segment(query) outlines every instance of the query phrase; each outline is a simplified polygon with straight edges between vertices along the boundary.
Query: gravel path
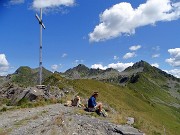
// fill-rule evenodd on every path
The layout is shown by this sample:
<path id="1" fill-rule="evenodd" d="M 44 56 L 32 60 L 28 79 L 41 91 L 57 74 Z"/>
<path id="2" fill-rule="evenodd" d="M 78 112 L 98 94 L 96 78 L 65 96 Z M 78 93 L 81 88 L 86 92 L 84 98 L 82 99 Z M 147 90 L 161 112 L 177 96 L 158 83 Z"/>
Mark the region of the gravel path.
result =
<path id="1" fill-rule="evenodd" d="M 23 109 L 11 111 L 8 111 L 0 114 L 0 134 L 6 135 L 122 135 L 144 135 L 141 133 L 136 129 L 132 127 L 125 125 L 124 126 L 118 125 L 113 124 L 107 121 L 96 118 L 89 115 L 78 115 L 73 107 L 66 107 L 61 104 L 53 104 L 55 105 L 50 105 L 42 107 Z"/>

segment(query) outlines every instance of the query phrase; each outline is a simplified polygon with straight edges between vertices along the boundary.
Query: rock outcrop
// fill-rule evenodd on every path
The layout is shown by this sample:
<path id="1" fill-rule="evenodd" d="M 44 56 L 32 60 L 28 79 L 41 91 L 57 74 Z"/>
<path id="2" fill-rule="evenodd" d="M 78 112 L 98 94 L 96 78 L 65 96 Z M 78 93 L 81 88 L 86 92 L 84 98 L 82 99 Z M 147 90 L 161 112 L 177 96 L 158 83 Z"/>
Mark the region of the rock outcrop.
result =
<path id="1" fill-rule="evenodd" d="M 28 87 L 26 88 L 20 87 L 16 85 L 11 84 L 7 84 L 7 86 L 0 89 L 0 98 L 3 99 L 8 99 L 11 101 L 7 104 L 10 105 L 18 105 L 18 104 L 21 100 L 25 99 L 29 101 L 34 101 L 38 99 L 47 99 L 54 98 L 59 99 L 65 96 L 67 93 L 72 91 L 72 89 L 66 89 L 60 90 L 59 88 L 55 87 L 52 88 L 54 89 L 51 93 L 50 91 L 50 87 L 48 87 L 42 85 L 41 87 L 43 86 L 43 88 L 42 88 L 38 87 L 38 85 L 35 87 Z"/>
<path id="2" fill-rule="evenodd" d="M 76 109 L 78 108 L 70 107 L 66 107 L 61 104 L 53 104 L 55 105 L 50 105 L 43 107 L 33 108 L 29 109 L 17 110 L 6 112 L 0 115 L 0 129 L 3 129 L 0 133 L 2 132 L 11 135 L 49 135 L 53 134 L 54 135 L 143 135 L 143 133 L 131 126 L 127 125 L 118 125 L 108 122 L 106 119 L 102 120 L 99 119 L 89 115 L 79 115 Z"/>

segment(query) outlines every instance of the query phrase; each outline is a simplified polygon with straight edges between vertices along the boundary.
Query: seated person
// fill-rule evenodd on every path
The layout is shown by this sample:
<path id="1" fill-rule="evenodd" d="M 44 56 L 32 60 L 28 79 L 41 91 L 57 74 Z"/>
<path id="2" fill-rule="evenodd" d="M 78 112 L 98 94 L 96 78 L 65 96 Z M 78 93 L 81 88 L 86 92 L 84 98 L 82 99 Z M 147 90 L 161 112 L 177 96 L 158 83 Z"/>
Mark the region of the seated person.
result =
<path id="1" fill-rule="evenodd" d="M 68 106 L 70 107 L 71 106 L 83 107 L 84 106 L 81 102 L 81 100 L 79 96 L 76 96 L 75 98 L 69 101 L 68 101 L 63 105 Z"/>
<path id="2" fill-rule="evenodd" d="M 88 110 L 93 112 L 94 111 L 98 110 L 98 113 L 101 113 L 102 109 L 102 103 L 96 103 L 96 99 L 98 96 L 98 92 L 94 92 L 92 96 L 89 98 L 88 103 Z"/>
<path id="3" fill-rule="evenodd" d="M 81 101 L 79 96 L 77 96 L 72 100 L 70 101 L 72 101 L 71 105 L 74 106 L 81 107 L 82 106 Z"/>

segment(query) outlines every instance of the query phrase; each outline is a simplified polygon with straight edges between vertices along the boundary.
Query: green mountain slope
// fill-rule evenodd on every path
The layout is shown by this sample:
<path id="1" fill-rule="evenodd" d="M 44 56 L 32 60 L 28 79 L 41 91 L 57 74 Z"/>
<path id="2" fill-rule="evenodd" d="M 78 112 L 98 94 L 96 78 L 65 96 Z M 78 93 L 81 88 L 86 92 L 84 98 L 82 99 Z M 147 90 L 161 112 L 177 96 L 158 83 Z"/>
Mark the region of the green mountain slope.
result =
<path id="1" fill-rule="evenodd" d="M 10 80 L 9 81 L 20 85 L 23 86 L 33 86 L 38 84 L 38 68 L 34 69 L 30 69 L 32 68 L 25 66 L 23 66 L 19 68 L 14 72 L 16 73 L 9 75 L 10 77 L 9 76 Z M 42 72 L 43 80 L 53 74 L 51 73 L 53 72 L 48 71 L 47 69 L 43 68 Z"/>

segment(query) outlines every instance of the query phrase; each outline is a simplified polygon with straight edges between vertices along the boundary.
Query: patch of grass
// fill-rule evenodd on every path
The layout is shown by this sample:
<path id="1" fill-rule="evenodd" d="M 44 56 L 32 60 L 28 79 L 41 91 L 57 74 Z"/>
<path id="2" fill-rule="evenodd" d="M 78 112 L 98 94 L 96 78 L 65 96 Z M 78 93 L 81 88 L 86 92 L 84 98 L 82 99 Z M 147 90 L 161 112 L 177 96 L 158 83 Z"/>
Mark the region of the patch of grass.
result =
<path id="1" fill-rule="evenodd" d="M 18 120 L 15 124 L 14 122 L 14 125 L 16 128 L 23 126 L 21 125 L 26 125 L 29 121 L 31 119 L 28 118 L 24 118 L 26 119 L 23 119 L 19 121 Z"/>
<path id="2" fill-rule="evenodd" d="M 82 115 L 86 115 L 94 117 L 101 117 L 95 112 L 88 112 L 81 108 L 77 108 L 74 112 L 75 114 Z"/>
<path id="3" fill-rule="evenodd" d="M 7 132 L 1 128 L 0 129 L 0 135 L 7 135 Z"/>
<path id="4" fill-rule="evenodd" d="M 14 124 L 16 128 L 17 128 L 23 125 L 27 124 L 27 120 L 22 120 L 18 121 Z"/>
<path id="5" fill-rule="evenodd" d="M 180 89 L 178 89 L 177 92 L 180 93 Z"/>
<path id="6" fill-rule="evenodd" d="M 6 112 L 8 109 L 5 107 L 3 107 L 0 111 L 1 112 Z"/>
<path id="7" fill-rule="evenodd" d="M 10 99 L 5 98 L 1 98 L 0 101 L 0 106 L 4 104 L 8 104 L 10 101 Z"/>
<path id="8" fill-rule="evenodd" d="M 58 126 L 60 126 L 58 127 L 63 126 L 64 122 L 63 118 L 64 116 L 63 117 L 64 114 L 63 113 L 61 114 L 56 117 L 55 118 L 53 122 L 53 124 Z"/>
<path id="9" fill-rule="evenodd" d="M 72 121 L 72 118 L 68 118 L 69 121 Z"/>
<path id="10" fill-rule="evenodd" d="M 116 124 L 126 124 L 126 121 L 128 120 L 126 120 L 124 115 L 120 114 L 110 114 L 109 117 L 111 118 L 111 122 L 115 123 Z"/>
<path id="11" fill-rule="evenodd" d="M 19 106 L 21 108 L 32 108 L 36 107 L 43 106 L 51 104 L 55 104 L 59 102 L 60 101 L 54 98 L 48 99 L 38 99 L 34 102 L 30 102 L 28 99 L 24 98 L 23 99 L 19 101 L 17 106 Z"/>
<path id="12" fill-rule="evenodd" d="M 51 135 L 57 135 L 57 131 L 56 128 L 53 127 L 51 130 Z"/>
<path id="13" fill-rule="evenodd" d="M 57 99 L 57 103 L 61 103 L 62 104 L 66 103 L 66 100 L 64 96 L 63 98 L 62 98 L 58 100 Z"/>
<path id="14" fill-rule="evenodd" d="M 19 106 L 23 106 L 22 107 L 27 105 L 29 101 L 27 98 L 24 98 L 20 100 L 17 105 Z"/>
<path id="15" fill-rule="evenodd" d="M 18 127 L 22 127 L 20 126 L 24 125 L 28 124 L 29 121 L 38 119 L 39 118 L 38 115 L 34 115 L 34 116 L 23 119 L 19 121 L 18 121 L 14 124 L 16 128 Z"/>
<path id="16" fill-rule="evenodd" d="M 49 112 L 47 110 L 43 110 L 43 111 L 38 114 L 40 115 L 47 114 Z"/>
<path id="17" fill-rule="evenodd" d="M 153 135 L 161 135 L 161 133 L 154 131 L 153 130 Z"/>
<path id="18" fill-rule="evenodd" d="M 4 128 L 6 129 L 0 128 L 0 135 L 8 135 L 12 130 L 12 128 Z"/>
<path id="19" fill-rule="evenodd" d="M 89 112 L 87 112 L 85 110 L 77 108 L 78 109 L 75 109 L 74 113 L 77 114 L 81 115 L 85 115 Z"/>

